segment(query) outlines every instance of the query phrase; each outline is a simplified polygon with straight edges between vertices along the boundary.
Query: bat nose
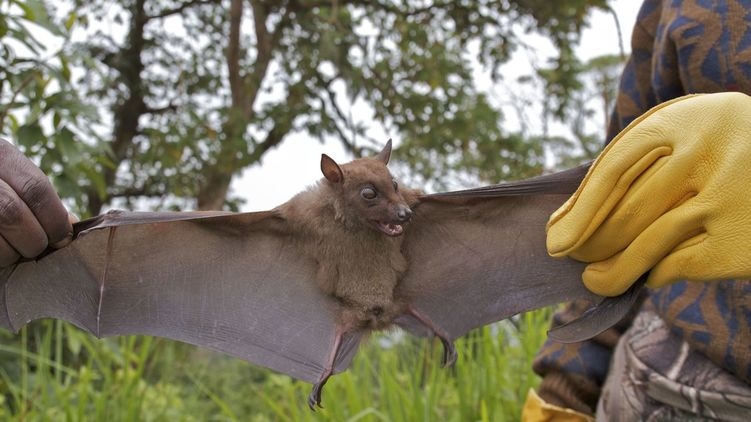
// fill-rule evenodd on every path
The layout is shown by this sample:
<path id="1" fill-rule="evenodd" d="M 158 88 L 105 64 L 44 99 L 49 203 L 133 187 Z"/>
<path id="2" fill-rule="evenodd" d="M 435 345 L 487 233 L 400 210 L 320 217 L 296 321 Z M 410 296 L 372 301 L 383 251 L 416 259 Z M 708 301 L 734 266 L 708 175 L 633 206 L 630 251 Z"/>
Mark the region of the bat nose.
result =
<path id="1" fill-rule="evenodd" d="M 398 219 L 400 222 L 404 222 L 408 221 L 411 218 L 412 214 L 412 210 L 408 207 L 404 206 L 400 206 L 397 210 L 396 215 Z"/>

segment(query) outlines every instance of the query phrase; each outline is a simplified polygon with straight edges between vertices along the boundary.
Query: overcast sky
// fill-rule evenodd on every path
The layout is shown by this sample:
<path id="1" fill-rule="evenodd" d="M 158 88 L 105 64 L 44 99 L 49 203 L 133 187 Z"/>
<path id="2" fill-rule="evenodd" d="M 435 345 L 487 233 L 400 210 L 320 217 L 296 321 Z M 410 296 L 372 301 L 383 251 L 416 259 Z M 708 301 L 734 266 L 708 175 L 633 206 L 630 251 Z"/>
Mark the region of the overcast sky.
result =
<path id="1" fill-rule="evenodd" d="M 232 192 L 246 199 L 246 205 L 242 207 L 242 211 L 249 211 L 269 209 L 284 202 L 296 193 L 314 183 L 321 177 L 319 168 L 320 156 L 323 152 L 340 162 L 345 162 L 351 159 L 338 142 L 328 142 L 324 144 L 294 137 L 306 137 L 306 135 L 292 135 L 280 146 L 264 155 L 263 162 L 246 170 L 241 177 L 236 177 L 232 185 Z M 577 53 L 582 60 L 605 54 L 614 54 L 619 52 L 617 33 L 612 15 L 600 12 L 592 16 L 591 26 L 584 31 Z M 641 2 L 630 0 L 616 0 L 611 4 L 618 16 L 626 51 L 630 50 L 631 31 Z M 504 67 L 504 71 L 511 73 L 517 72 L 521 74 L 529 71 L 525 59 L 521 58 L 515 63 Z M 398 147 L 398 134 L 376 134 L 369 134 L 376 137 L 384 136 L 384 142 L 391 136 Z"/>

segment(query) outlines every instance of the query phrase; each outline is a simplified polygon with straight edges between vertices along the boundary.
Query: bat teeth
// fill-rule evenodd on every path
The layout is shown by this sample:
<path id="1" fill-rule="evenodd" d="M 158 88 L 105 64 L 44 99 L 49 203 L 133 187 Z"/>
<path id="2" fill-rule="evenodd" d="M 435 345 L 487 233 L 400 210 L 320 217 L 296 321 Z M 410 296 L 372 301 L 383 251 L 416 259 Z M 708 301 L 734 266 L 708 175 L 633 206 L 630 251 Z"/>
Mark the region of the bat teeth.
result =
<path id="1" fill-rule="evenodd" d="M 398 235 L 402 234 L 403 230 L 403 228 L 401 225 L 395 224 L 388 224 L 387 226 L 392 235 Z"/>
<path id="2" fill-rule="evenodd" d="M 393 224 L 389 224 L 388 227 L 394 234 L 400 234 L 403 232 L 403 228 L 401 225 Z"/>
<path id="3" fill-rule="evenodd" d="M 377 225 L 380 230 L 387 235 L 392 236 L 398 236 L 402 234 L 404 230 L 402 225 L 384 222 L 379 222 Z"/>

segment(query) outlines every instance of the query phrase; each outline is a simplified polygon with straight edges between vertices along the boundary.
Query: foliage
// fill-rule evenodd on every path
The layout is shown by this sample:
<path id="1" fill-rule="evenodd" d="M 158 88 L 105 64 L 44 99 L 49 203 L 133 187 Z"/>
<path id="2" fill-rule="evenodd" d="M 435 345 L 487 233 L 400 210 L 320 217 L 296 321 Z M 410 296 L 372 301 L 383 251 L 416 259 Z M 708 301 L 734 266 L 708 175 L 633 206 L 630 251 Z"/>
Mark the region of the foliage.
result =
<path id="1" fill-rule="evenodd" d="M 605 134 L 615 101 L 618 79 L 626 59 L 621 55 L 607 55 L 594 58 L 583 64 L 577 60 L 573 76 L 579 89 L 565 95 L 565 100 L 560 100 L 560 93 L 556 93 L 554 87 L 560 85 L 554 80 L 558 77 L 552 69 L 542 69 L 539 73 L 543 82 L 547 100 L 544 104 L 545 116 L 549 119 L 565 122 L 570 130 L 571 138 L 557 137 L 551 139 L 548 145 L 556 162 L 557 167 L 568 168 L 585 161 L 593 160 L 597 155 L 605 143 Z M 597 117 L 602 119 L 600 124 L 594 123 Z"/>
<path id="2" fill-rule="evenodd" d="M 411 421 L 418 420 L 477 421 L 516 420 L 529 388 L 538 382 L 531 370 L 531 358 L 544 340 L 550 312 L 543 310 L 480 329 L 457 341 L 460 359 L 452 369 L 440 368 L 440 342 L 411 338 L 396 334 L 377 336 L 363 346 L 349 371 L 336 376 L 325 386 L 324 409 L 312 413 L 305 402 L 311 385 L 255 367 L 244 362 L 169 341 L 145 337 L 97 340 L 66 324 L 47 321 L 39 331 L 24 329 L 22 347 L 1 347 L 4 401 L 0 402 L 0 418 L 30 421 L 42 420 L 149 421 L 173 420 L 190 421 L 272 421 Z M 73 353 L 79 359 L 67 361 L 62 355 Z M 22 373 L 13 375 L 10 368 L 21 369 Z"/>
<path id="3" fill-rule="evenodd" d="M 546 158 L 546 165 L 553 169 L 569 168 L 595 158 L 604 145 L 609 119 L 613 111 L 620 73 L 625 62 L 624 55 L 606 55 L 593 58 L 586 62 L 581 62 L 578 58 L 572 61 L 572 71 L 569 75 L 561 76 L 551 63 L 536 69 L 535 74 L 522 76 L 515 81 L 514 92 L 510 94 L 509 98 L 521 126 L 520 133 L 526 140 L 539 139 L 538 143 L 545 146 Z M 559 89 L 562 77 L 569 79 L 566 85 L 578 87 L 568 92 Z"/>
<path id="4" fill-rule="evenodd" d="M 76 14 L 64 15 L 60 23 L 48 11 L 47 4 L 42 0 L 0 0 L 0 101 L 0 135 L 16 141 L 27 155 L 37 158 L 42 168 L 55 180 L 61 196 L 71 198 L 78 197 L 83 186 L 104 194 L 106 187 L 103 180 L 92 164 L 111 165 L 106 154 L 107 143 L 95 143 L 90 129 L 90 122 L 97 120 L 98 112 L 95 106 L 82 100 L 72 83 L 72 62 L 76 58 L 63 50 L 63 45 L 76 21 Z M 90 139 L 91 143 L 82 143 L 80 139 Z"/>
<path id="5" fill-rule="evenodd" d="M 12 101 L 13 112 L 5 114 L 7 136 L 18 138 L 28 154 L 40 157 L 65 196 L 74 200 L 83 216 L 99 213 L 104 203 L 130 207 L 137 199 L 152 198 L 151 207 L 167 208 L 233 206 L 225 201 L 230 180 L 238 171 L 260 161 L 265 153 L 293 133 L 307 133 L 310 140 L 337 139 L 356 155 L 384 141 L 370 136 L 382 127 L 403 145 L 400 154 L 416 172 L 431 181 L 445 180 L 455 173 L 493 181 L 539 173 L 544 165 L 544 140 L 504 131 L 501 112 L 473 80 L 477 62 L 501 80 L 503 65 L 529 32 L 539 32 L 550 38 L 561 53 L 552 59 L 558 74 L 572 67 L 572 48 L 591 8 L 606 7 L 606 0 L 569 0 L 553 2 L 535 0 L 495 1 L 333 1 L 151 0 L 58 2 L 50 13 L 51 2 L 4 0 L 9 22 L 42 23 L 61 49 L 45 52 L 53 61 L 26 54 L 37 65 L 48 92 L 33 92 L 25 83 L 20 61 L 7 64 L 5 79 L 12 82 L 4 97 L 26 92 L 26 101 Z M 3 37 L 31 45 L 38 43 L 26 25 L 14 24 L 17 30 Z M 575 81 L 563 77 L 551 83 L 565 93 Z M 40 114 L 50 115 L 54 124 L 45 124 Z M 24 120 L 26 110 L 39 110 Z"/>

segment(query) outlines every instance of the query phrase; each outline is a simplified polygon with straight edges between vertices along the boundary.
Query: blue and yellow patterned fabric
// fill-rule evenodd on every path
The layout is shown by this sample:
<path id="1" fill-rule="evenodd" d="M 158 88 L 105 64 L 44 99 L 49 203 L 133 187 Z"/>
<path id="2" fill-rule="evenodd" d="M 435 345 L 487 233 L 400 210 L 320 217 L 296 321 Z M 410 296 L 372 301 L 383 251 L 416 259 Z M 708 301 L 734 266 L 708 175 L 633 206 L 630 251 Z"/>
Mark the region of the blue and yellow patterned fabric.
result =
<path id="1" fill-rule="evenodd" d="M 728 91 L 741 91 L 751 95 L 751 1 L 671 0 L 644 0 L 632 36 L 632 52 L 623 72 L 615 108 L 610 120 L 607 137 L 608 141 L 637 117 L 655 105 L 686 94 Z M 645 305 L 652 309 L 671 327 L 671 331 L 719 366 L 745 382 L 751 384 L 751 282 L 730 280 L 714 283 L 679 282 L 661 289 L 649 290 Z M 544 378 L 538 392 L 549 403 L 593 414 L 601 387 L 608 373 L 612 349 L 621 333 L 630 326 L 628 319 L 589 342 L 567 345 L 547 341 L 536 358 L 533 369 Z M 580 314 L 586 305 L 572 302 L 554 315 L 554 324 L 569 320 Z"/>

